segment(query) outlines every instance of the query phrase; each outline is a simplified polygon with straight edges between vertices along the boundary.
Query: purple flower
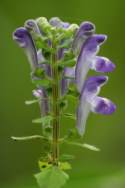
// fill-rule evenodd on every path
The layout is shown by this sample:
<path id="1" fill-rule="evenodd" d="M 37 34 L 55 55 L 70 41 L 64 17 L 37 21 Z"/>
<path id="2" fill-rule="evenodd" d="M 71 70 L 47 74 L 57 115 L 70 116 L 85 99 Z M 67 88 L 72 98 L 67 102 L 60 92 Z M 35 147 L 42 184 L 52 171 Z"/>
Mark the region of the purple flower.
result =
<path id="1" fill-rule="evenodd" d="M 116 107 L 109 99 L 100 97 L 95 97 L 92 102 L 92 109 L 91 110 L 96 113 L 107 115 L 109 115 L 113 113 L 116 109 Z"/>
<path id="2" fill-rule="evenodd" d="M 105 36 L 107 35 L 93 35 L 87 39 L 83 44 L 81 48 L 81 50 L 77 60 L 76 68 L 75 72 L 75 76 L 77 88 L 80 93 L 82 89 L 82 87 L 83 87 L 86 76 L 90 68 L 92 62 L 95 58 L 97 53 L 99 52 L 100 46 L 102 44 L 103 44 L 107 37 Z"/>
<path id="3" fill-rule="evenodd" d="M 86 81 L 83 88 L 81 92 L 80 99 L 77 111 L 77 130 L 82 137 L 85 132 L 85 128 L 87 119 L 90 112 L 96 112 L 94 113 L 104 114 L 106 115 L 111 114 L 115 111 L 116 107 L 110 100 L 105 98 L 99 97 L 97 96 L 99 93 L 102 86 L 107 83 L 108 77 L 106 76 L 92 76 L 94 77 L 89 77 Z"/>
<path id="4" fill-rule="evenodd" d="M 115 64 L 112 63 L 108 58 L 96 56 L 95 59 L 94 58 L 90 65 L 91 66 L 89 67 L 97 72 L 112 72 L 115 68 Z"/>
<path id="5" fill-rule="evenodd" d="M 22 27 L 21 28 L 17 28 L 15 32 L 13 34 L 13 38 L 18 44 L 18 45 L 24 49 L 27 56 L 32 69 L 34 71 L 38 65 L 37 54 L 37 53 L 33 40 L 31 36 L 27 30 L 26 28 Z"/>
<path id="6" fill-rule="evenodd" d="M 40 30 L 37 24 L 36 20 L 30 19 L 28 20 L 24 23 L 24 26 L 29 30 L 33 31 L 34 33 L 41 34 Z"/>
<path id="7" fill-rule="evenodd" d="M 70 84 L 73 83 L 74 83 L 75 75 L 75 66 L 73 67 L 66 67 L 65 66 L 64 71 L 61 82 L 61 94 L 63 97 L 64 93 L 65 95 L 67 91 Z"/>
<path id="8" fill-rule="evenodd" d="M 87 38 L 88 38 L 93 34 L 95 33 L 95 25 L 93 23 L 89 22 L 82 22 L 80 26 L 75 35 L 74 41 L 73 42 L 73 46 L 72 44 L 73 48 L 73 51 L 76 53 L 80 51 L 81 47 Z"/>

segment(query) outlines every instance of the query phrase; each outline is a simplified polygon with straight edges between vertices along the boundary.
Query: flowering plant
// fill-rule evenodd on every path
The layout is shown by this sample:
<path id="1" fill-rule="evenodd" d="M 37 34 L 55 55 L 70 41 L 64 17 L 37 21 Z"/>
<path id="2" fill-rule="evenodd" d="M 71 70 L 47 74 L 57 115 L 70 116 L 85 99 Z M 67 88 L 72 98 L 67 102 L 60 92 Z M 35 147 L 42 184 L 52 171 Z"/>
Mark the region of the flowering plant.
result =
<path id="1" fill-rule="evenodd" d="M 49 146 L 39 161 L 39 165 L 41 172 L 35 175 L 39 186 L 42 188 L 59 188 L 63 186 L 69 177 L 69 175 L 63 171 L 71 169 L 71 165 L 67 160 L 72 159 L 74 156 L 66 155 L 60 155 L 59 148 L 60 144 L 66 143 L 97 151 L 100 149 L 83 142 L 83 136 L 85 132 L 86 122 L 90 112 L 108 115 L 113 113 L 116 108 L 115 104 L 108 99 L 98 96 L 99 93 L 102 86 L 107 83 L 108 77 L 104 75 L 92 76 L 87 78 L 87 74 L 90 69 L 101 73 L 112 72 L 116 66 L 108 59 L 97 55 L 102 44 L 106 41 L 107 37 L 106 35 L 99 34 L 95 34 L 95 25 L 90 22 L 84 22 L 80 24 L 80 26 L 61 21 L 58 17 L 52 17 L 49 21 L 44 17 L 40 17 L 35 20 L 31 19 L 26 21 L 23 27 L 17 28 L 13 34 L 13 38 L 24 51 L 28 58 L 31 69 L 31 78 L 35 87 L 33 91 L 34 100 L 26 101 L 27 106 L 34 103 L 39 103 L 41 117 L 32 121 L 34 123 L 38 123 L 42 124 L 42 135 L 35 135 L 23 137 L 11 137 L 15 140 L 21 140 L 42 139 L 44 144 Z M 76 123 L 76 127 L 69 130 L 67 134 L 60 138 L 61 117 L 73 119 Z M 70 113 L 69 114 L 68 105 L 73 100 L 75 103 L 74 114 Z M 77 141 L 79 135 L 79 143 Z"/>

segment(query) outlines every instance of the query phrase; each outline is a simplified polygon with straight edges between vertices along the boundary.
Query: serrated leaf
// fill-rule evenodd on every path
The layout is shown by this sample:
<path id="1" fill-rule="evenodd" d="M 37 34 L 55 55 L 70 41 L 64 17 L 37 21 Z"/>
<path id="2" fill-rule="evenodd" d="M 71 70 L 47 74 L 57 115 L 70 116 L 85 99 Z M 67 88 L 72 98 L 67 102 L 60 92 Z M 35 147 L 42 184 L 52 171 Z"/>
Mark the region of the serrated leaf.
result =
<path id="1" fill-rule="evenodd" d="M 45 169 L 41 172 L 35 175 L 35 177 L 40 188 L 60 188 L 66 183 L 69 178 L 68 174 L 67 174 L 61 170 L 57 167 L 51 167 L 46 169 Z"/>
<path id="2" fill-rule="evenodd" d="M 50 115 L 46 115 L 48 116 L 44 116 L 40 118 L 32 120 L 32 123 L 42 123 L 43 126 L 47 126 L 45 125 L 50 126 L 50 124 L 53 119 L 54 118 Z"/>
<path id="3" fill-rule="evenodd" d="M 27 105 L 30 105 L 38 102 L 38 100 L 36 99 L 34 100 L 29 100 L 25 101 L 26 106 Z"/>
<path id="4" fill-rule="evenodd" d="M 73 155 L 63 154 L 60 156 L 60 160 L 62 161 L 67 160 L 73 160 L 75 157 Z"/>
<path id="5" fill-rule="evenodd" d="M 76 120 L 76 115 L 75 114 L 65 113 L 62 115 L 64 116 L 71 119 Z"/>

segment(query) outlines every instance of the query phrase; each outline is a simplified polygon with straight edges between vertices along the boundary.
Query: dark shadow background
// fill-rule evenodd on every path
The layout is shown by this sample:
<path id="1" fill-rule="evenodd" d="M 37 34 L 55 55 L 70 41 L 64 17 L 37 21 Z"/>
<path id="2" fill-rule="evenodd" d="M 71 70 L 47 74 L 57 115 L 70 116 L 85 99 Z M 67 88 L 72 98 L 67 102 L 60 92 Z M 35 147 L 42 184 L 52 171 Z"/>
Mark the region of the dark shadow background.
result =
<path id="1" fill-rule="evenodd" d="M 16 27 L 22 26 L 26 19 L 42 16 L 49 18 L 53 16 L 57 16 L 66 21 L 79 23 L 86 20 L 94 22 L 97 28 L 97 33 L 104 33 L 108 35 L 108 39 L 101 49 L 100 54 L 109 58 L 115 63 L 117 67 L 115 71 L 109 74 L 110 79 L 107 85 L 101 90 L 101 95 L 112 99 L 117 105 L 117 112 L 111 116 L 91 115 L 88 121 L 86 134 L 84 139 L 86 143 L 95 145 L 101 148 L 101 152 L 94 152 L 80 149 L 73 146 L 63 146 L 61 150 L 63 152 L 76 155 L 76 159 L 72 163 L 73 169 L 70 173 L 71 179 L 65 187 L 70 188 L 82 187 L 91 188 L 125 188 L 125 61 L 125 0 L 96 0 L 92 1 L 78 0 L 44 0 L 46 1 L 40 0 L 24 0 L 20 1 L 12 0 L 0 0 L 0 150 L 0 188 L 33 188 L 37 187 L 34 179 L 32 175 L 37 172 L 38 172 L 37 161 L 42 151 L 42 143 L 37 141 L 20 143 L 13 142 L 10 138 L 11 135 L 20 136 L 35 134 L 40 134 L 41 130 L 40 126 L 30 123 L 33 118 L 39 117 L 39 111 L 37 105 L 29 107 L 25 106 L 24 101 L 32 98 L 31 91 L 33 88 L 30 78 L 29 66 L 26 58 L 23 52 L 15 43 L 12 39 L 12 33 Z M 75 122 L 68 120 L 64 122 L 64 131 L 69 127 L 73 127 Z"/>

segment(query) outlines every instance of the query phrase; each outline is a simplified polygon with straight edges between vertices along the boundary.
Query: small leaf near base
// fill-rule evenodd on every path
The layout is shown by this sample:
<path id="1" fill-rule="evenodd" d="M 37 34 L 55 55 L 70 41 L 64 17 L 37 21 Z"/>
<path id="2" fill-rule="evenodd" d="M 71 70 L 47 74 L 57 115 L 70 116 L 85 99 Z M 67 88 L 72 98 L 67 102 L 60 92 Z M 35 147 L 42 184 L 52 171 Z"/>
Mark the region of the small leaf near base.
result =
<path id="1" fill-rule="evenodd" d="M 66 183 L 69 178 L 68 174 L 67 174 L 63 171 L 58 168 L 59 167 L 53 166 L 49 168 L 48 168 L 37 174 L 35 174 L 35 177 L 40 188 L 60 188 Z"/>

